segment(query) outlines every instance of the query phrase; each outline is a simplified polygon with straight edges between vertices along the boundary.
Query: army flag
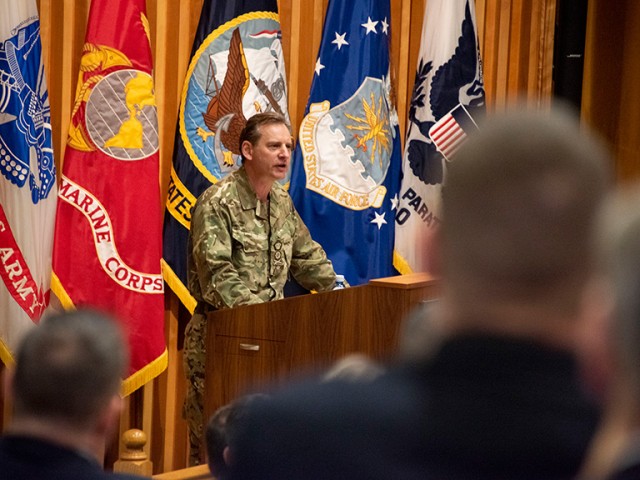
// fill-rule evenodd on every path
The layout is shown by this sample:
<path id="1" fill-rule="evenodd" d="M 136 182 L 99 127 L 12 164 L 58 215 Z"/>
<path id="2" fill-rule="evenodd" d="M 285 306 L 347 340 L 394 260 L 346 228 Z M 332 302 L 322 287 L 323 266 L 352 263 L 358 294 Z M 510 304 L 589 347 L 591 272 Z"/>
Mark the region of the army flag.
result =
<path id="1" fill-rule="evenodd" d="M 403 176 L 396 219 L 396 234 L 394 258 L 394 266 L 403 274 L 410 273 L 419 268 L 416 238 L 423 229 L 435 227 L 441 222 L 440 211 L 441 189 L 446 177 L 447 162 L 454 161 L 455 154 L 469 133 L 477 129 L 476 120 L 484 111 L 485 99 L 475 17 L 475 2 L 471 0 L 429 0 L 425 8 L 420 52 L 410 108 L 402 167 Z"/>
<path id="2" fill-rule="evenodd" d="M 4 363 L 12 363 L 15 350 L 23 335 L 38 322 L 49 302 L 50 292 L 51 260 L 56 203 L 56 174 L 52 148 L 49 97 L 44 73 L 38 14 L 35 0 L 0 0 L 0 279 L 0 357 Z"/>
<path id="3" fill-rule="evenodd" d="M 399 183 L 401 155 L 397 115 L 391 97 L 389 49 L 390 35 L 390 5 L 388 0 L 329 0 L 321 42 L 305 116 L 300 127 L 299 138 L 293 159 L 290 192 L 296 207 L 315 239 L 324 247 L 337 273 L 343 274 L 351 285 L 358 285 L 372 278 L 388 276 L 394 273 L 392 262 L 394 229 L 393 218 Z"/>
<path id="4" fill-rule="evenodd" d="M 163 371 L 167 363 L 164 333 L 164 286 L 161 274 L 161 202 L 159 184 L 159 143 L 148 20 L 145 13 L 145 0 L 93 0 L 91 4 L 60 184 L 54 247 L 52 289 L 65 308 L 89 306 L 111 313 L 121 320 L 129 341 L 131 361 L 129 375 L 122 384 L 124 393 L 129 394 Z"/>
<path id="5" fill-rule="evenodd" d="M 166 283 L 176 294 L 189 311 L 193 312 L 196 303 L 186 287 L 186 262 L 188 233 L 190 228 L 191 210 L 198 196 L 209 186 L 240 167 L 239 135 L 248 118 L 258 112 L 276 111 L 288 118 L 285 70 L 276 0 L 236 0 L 224 2 L 205 0 L 194 42 L 192 56 L 183 87 L 164 222 L 163 273 Z"/>

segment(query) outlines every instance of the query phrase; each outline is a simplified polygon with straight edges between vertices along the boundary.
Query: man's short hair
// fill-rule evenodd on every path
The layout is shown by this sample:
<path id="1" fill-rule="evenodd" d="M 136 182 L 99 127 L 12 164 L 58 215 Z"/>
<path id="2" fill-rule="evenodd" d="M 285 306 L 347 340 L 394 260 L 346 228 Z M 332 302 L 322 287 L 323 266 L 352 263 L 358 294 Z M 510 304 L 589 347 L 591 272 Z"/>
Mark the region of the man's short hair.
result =
<path id="1" fill-rule="evenodd" d="M 291 128 L 285 117 L 278 113 L 270 111 L 270 112 L 259 113 L 254 115 L 247 120 L 247 122 L 240 135 L 239 142 L 239 148 L 241 152 L 244 141 L 248 141 L 252 145 L 256 145 L 261 137 L 260 127 L 272 124 L 284 124 L 291 133 Z"/>
<path id="2" fill-rule="evenodd" d="M 97 415 L 119 391 L 122 377 L 128 364 L 128 354 L 118 325 L 110 318 L 98 312 L 89 310 L 78 310 L 59 314 L 43 319 L 39 326 L 30 330 L 23 339 L 17 351 L 15 374 L 13 385 L 16 416 L 44 418 L 60 421 L 81 427 L 88 425 L 95 421 Z"/>
<path id="3" fill-rule="evenodd" d="M 224 450 L 227 445 L 226 432 L 226 426 L 228 415 L 233 405 L 229 403 L 216 410 L 207 423 L 205 431 L 205 436 L 208 460 L 210 471 L 217 477 L 227 470 L 224 459 Z"/>
<path id="4" fill-rule="evenodd" d="M 443 274 L 478 296 L 489 295 L 531 300 L 556 295 L 563 308 L 575 309 L 594 258 L 594 220 L 608 185 L 607 155 L 598 142 L 580 130 L 577 119 L 565 111 L 548 113 L 518 111 L 489 119 L 480 128 L 480 132 L 468 141 L 450 163 L 443 192 Z"/>
<path id="5" fill-rule="evenodd" d="M 205 436 L 209 468 L 213 475 L 219 478 L 225 478 L 227 474 L 228 470 L 224 457 L 224 451 L 227 446 L 232 450 L 236 444 L 240 429 L 244 428 L 249 407 L 255 402 L 267 400 L 269 398 L 266 394 L 256 393 L 240 397 L 232 402 L 221 407 L 212 415 L 207 423 L 205 431 Z"/>

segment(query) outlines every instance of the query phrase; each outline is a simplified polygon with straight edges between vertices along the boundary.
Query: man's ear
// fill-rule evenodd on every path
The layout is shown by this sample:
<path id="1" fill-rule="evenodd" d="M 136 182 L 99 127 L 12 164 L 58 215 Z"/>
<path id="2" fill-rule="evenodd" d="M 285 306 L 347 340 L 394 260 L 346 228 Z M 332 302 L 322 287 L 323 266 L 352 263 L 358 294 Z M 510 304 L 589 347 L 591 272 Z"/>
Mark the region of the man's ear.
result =
<path id="1" fill-rule="evenodd" d="M 417 241 L 419 248 L 419 257 L 418 261 L 422 271 L 427 272 L 432 275 L 438 277 L 442 276 L 442 267 L 441 234 L 440 229 L 438 226 L 426 228 L 419 232 L 419 237 Z"/>
<path id="2" fill-rule="evenodd" d="M 599 400 L 606 400 L 606 394 L 612 390 L 611 382 L 618 370 L 614 333 L 614 327 L 615 304 L 613 287 L 608 278 L 595 274 L 587 283 L 582 299 L 576 330 L 575 346 L 579 369 L 583 382 Z"/>
<path id="3" fill-rule="evenodd" d="M 251 160 L 252 158 L 252 152 L 253 146 L 248 140 L 244 140 L 241 146 L 241 148 L 242 156 L 247 160 Z"/>
<path id="4" fill-rule="evenodd" d="M 119 418 L 123 408 L 123 401 L 119 394 L 115 394 L 99 415 L 97 425 L 98 432 L 106 436 L 111 435 L 117 426 Z"/>

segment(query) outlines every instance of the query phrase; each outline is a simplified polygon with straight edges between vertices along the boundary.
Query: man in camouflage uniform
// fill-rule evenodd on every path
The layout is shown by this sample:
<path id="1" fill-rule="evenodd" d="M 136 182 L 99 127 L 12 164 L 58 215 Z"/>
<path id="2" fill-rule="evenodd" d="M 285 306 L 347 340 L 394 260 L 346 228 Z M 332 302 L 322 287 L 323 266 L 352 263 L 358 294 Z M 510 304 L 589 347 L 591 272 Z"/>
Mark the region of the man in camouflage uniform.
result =
<path id="1" fill-rule="evenodd" d="M 307 228 L 298 214 L 289 195 L 276 181 L 285 178 L 291 156 L 292 140 L 290 130 L 283 117 L 274 113 L 262 113 L 250 118 L 240 137 L 243 164 L 241 168 L 207 190 L 199 197 L 193 210 L 188 249 L 188 287 L 198 304 L 185 333 L 184 357 L 188 386 L 184 412 L 189 426 L 190 450 L 190 464 L 197 464 L 202 460 L 200 455 L 202 438 L 206 324 L 207 311 L 281 299 L 289 271 L 298 283 L 309 290 L 325 291 L 332 289 L 335 283 L 335 274 L 331 263 L 321 246 L 313 240 Z"/>

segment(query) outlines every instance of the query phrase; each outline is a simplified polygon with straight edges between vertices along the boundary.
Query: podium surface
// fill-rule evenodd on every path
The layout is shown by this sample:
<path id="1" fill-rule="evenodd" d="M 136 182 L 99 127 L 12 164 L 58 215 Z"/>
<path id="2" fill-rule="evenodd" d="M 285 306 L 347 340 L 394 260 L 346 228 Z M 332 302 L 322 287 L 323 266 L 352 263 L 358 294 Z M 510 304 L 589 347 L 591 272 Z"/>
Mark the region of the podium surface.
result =
<path id="1" fill-rule="evenodd" d="M 426 274 L 412 274 L 373 280 L 365 285 L 323 293 L 303 295 L 266 303 L 239 307 L 211 312 L 208 317 L 205 392 L 205 419 L 217 409 L 242 394 L 268 389 L 301 375 L 320 372 L 346 354 L 359 352 L 381 361 L 392 355 L 397 347 L 402 320 L 420 301 L 436 297 L 437 282 Z"/>

